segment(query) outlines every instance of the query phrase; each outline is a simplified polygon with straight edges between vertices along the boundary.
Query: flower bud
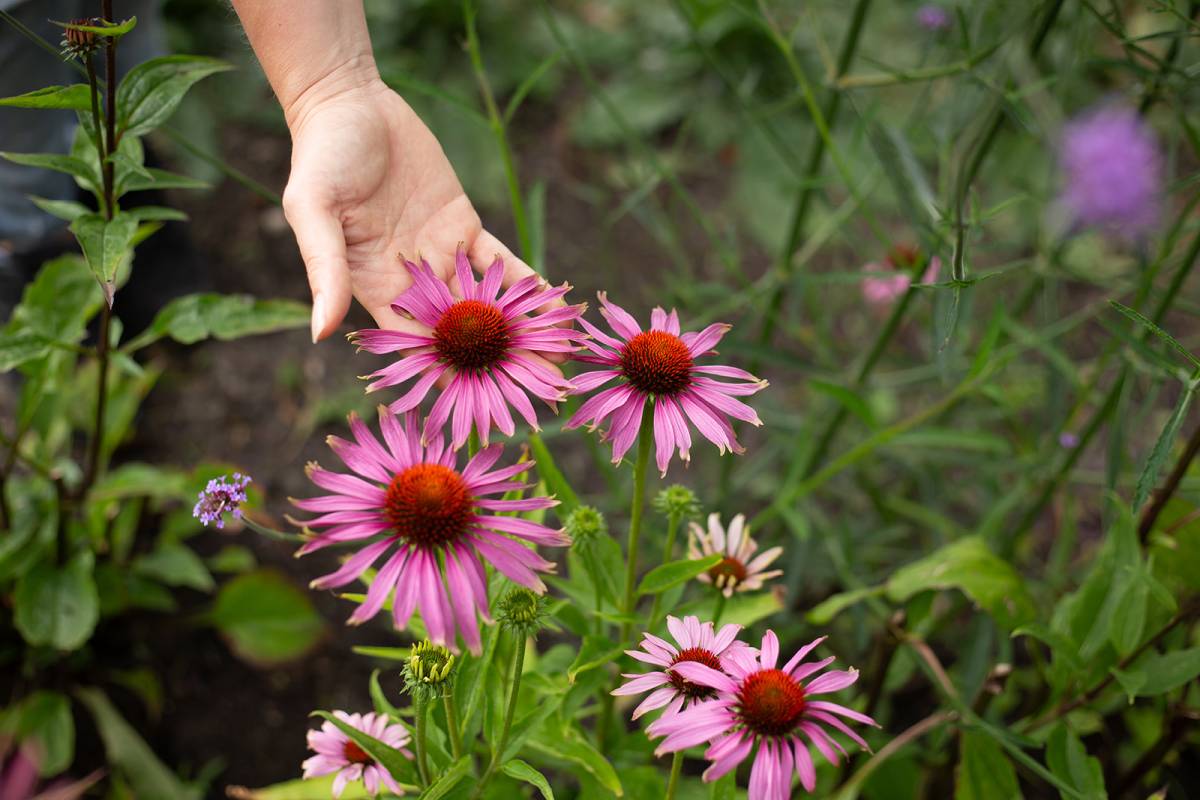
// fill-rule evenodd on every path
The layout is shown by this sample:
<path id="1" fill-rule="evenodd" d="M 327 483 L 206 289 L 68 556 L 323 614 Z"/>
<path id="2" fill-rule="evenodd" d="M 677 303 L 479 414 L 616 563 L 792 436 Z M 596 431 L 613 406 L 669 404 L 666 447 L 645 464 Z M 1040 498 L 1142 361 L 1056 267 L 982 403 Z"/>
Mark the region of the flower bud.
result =
<path id="1" fill-rule="evenodd" d="M 541 626 L 541 618 L 544 614 L 545 598 L 530 590 L 522 587 L 517 587 L 508 592 L 499 602 L 499 621 L 505 628 L 527 635 L 533 635 Z"/>
<path id="2" fill-rule="evenodd" d="M 449 691 L 456 660 L 455 656 L 446 648 L 426 640 L 412 646 L 410 657 L 406 663 L 403 671 L 406 688 L 410 694 L 421 694 L 427 697 L 437 697 Z"/>
<path id="3" fill-rule="evenodd" d="M 673 517 L 682 521 L 694 518 L 700 514 L 701 508 L 698 498 L 690 488 L 677 484 L 661 490 L 656 496 L 653 502 L 654 509 L 664 516 Z"/>
<path id="4" fill-rule="evenodd" d="M 570 513 L 564 523 L 564 528 L 576 544 L 584 543 L 607 534 L 608 530 L 606 519 L 600 511 L 591 506 L 579 506 Z"/>
<path id="5" fill-rule="evenodd" d="M 76 26 L 98 26 L 102 22 L 98 17 L 74 19 L 66 26 L 61 44 L 65 57 L 80 57 L 90 54 L 98 48 L 99 44 L 96 34 L 92 31 L 82 30 Z"/>

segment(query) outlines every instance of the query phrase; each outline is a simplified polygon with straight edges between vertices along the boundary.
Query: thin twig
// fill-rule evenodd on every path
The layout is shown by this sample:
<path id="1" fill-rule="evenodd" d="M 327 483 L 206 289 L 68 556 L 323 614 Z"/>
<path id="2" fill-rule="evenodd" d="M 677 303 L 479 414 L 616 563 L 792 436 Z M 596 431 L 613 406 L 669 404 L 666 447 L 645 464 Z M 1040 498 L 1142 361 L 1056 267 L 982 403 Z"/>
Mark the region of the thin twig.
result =
<path id="1" fill-rule="evenodd" d="M 1153 500 L 1142 513 L 1138 531 L 1140 540 L 1144 545 L 1159 516 L 1179 486 L 1186 474 L 1192 461 L 1200 451 L 1200 426 L 1198 426 L 1192 435 L 1162 488 L 1155 494 Z"/>

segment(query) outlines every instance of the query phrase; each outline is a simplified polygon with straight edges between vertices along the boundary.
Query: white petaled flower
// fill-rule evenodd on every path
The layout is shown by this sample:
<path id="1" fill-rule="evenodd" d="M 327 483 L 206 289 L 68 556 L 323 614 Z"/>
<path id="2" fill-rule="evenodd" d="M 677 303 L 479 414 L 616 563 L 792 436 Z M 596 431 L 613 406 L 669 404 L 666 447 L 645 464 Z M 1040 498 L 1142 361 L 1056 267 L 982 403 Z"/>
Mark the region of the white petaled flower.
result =
<path id="1" fill-rule="evenodd" d="M 727 529 L 722 525 L 718 513 L 711 513 L 707 520 L 707 530 L 695 522 L 691 523 L 689 538 L 689 558 L 698 559 L 717 554 L 722 556 L 722 561 L 698 577 L 700 581 L 714 584 L 728 598 L 735 592 L 760 590 L 765 582 L 782 574 L 781 569 L 769 570 L 765 569 L 783 553 L 782 547 L 772 547 L 757 554 L 758 544 L 750 536 L 743 514 L 736 515 L 731 521 Z"/>

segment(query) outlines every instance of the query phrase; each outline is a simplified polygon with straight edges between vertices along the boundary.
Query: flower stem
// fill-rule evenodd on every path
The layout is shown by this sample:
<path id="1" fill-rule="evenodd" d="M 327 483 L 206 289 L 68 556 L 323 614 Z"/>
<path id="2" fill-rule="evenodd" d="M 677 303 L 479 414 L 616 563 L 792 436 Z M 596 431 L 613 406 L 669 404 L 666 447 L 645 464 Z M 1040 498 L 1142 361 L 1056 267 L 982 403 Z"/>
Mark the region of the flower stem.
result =
<path id="1" fill-rule="evenodd" d="M 683 760 L 683 751 L 676 751 L 673 756 L 670 776 L 665 797 L 665 800 L 674 800 L 678 786 Z"/>
<path id="2" fill-rule="evenodd" d="M 468 457 L 473 457 L 480 451 L 480 439 L 478 433 L 472 430 L 468 437 L 467 445 L 468 453 Z"/>
<path id="3" fill-rule="evenodd" d="M 526 645 L 524 636 L 519 635 L 516 639 L 512 664 L 511 675 L 512 684 L 504 721 L 499 740 L 493 747 L 491 759 L 487 768 L 471 796 L 473 800 L 483 796 L 484 790 L 490 781 L 498 767 L 506 749 L 515 713 L 519 695 Z"/>
<path id="4" fill-rule="evenodd" d="M 431 783 L 427 760 L 426 730 L 427 726 L 427 702 L 414 695 L 415 715 L 415 738 L 417 761 L 417 767 L 422 786 L 426 787 Z"/>
<path id="5" fill-rule="evenodd" d="M 666 564 L 672 561 L 675 542 L 681 519 L 680 514 L 673 512 L 668 515 L 668 527 L 667 538 L 662 563 Z M 662 594 L 660 593 L 654 596 L 652 607 L 647 623 L 652 626 L 656 623 L 659 614 Z"/>
<path id="6" fill-rule="evenodd" d="M 622 612 L 627 618 L 633 614 L 637 601 L 637 575 L 638 553 L 642 524 L 646 483 L 646 477 L 653 438 L 653 404 L 647 402 L 644 408 L 639 436 L 637 456 L 634 469 L 634 482 L 627 553 L 627 564 L 625 590 Z M 622 621 L 620 642 L 627 642 L 632 632 L 632 620 Z"/>
<path id="7" fill-rule="evenodd" d="M 461 757 L 463 748 L 458 723 L 456 706 L 452 689 L 443 694 L 444 707 L 447 724 L 447 730 L 450 741 L 453 756 L 456 760 Z"/>
<path id="8" fill-rule="evenodd" d="M 712 623 L 715 629 L 719 624 L 720 620 L 725 608 L 727 598 L 723 591 L 718 590 L 716 603 L 713 612 Z"/>

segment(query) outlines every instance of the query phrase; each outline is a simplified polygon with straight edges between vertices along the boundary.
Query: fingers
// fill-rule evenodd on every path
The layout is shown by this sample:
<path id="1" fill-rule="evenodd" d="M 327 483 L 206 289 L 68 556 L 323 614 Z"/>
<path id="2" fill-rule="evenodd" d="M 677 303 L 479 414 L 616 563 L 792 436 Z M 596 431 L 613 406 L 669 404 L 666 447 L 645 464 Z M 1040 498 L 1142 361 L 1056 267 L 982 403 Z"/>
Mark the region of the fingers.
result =
<path id="1" fill-rule="evenodd" d="M 465 242 L 468 247 L 480 236 L 482 222 L 465 194 L 460 194 L 436 212 L 418 232 L 415 243 L 419 255 L 427 261 L 436 275 L 448 284 L 453 294 L 458 297 L 463 297 L 462 289 L 455 274 L 455 254 L 460 244 Z M 414 259 L 417 253 L 405 254 Z"/>
<path id="2" fill-rule="evenodd" d="M 488 231 L 483 230 L 469 246 L 468 255 L 476 270 L 482 272 L 486 270 L 497 254 L 503 258 L 505 269 L 502 286 L 507 287 L 526 277 L 537 274 L 532 268 L 519 258 L 502 242 Z M 566 304 L 561 298 L 536 310 L 541 313 Z"/>
<path id="3" fill-rule="evenodd" d="M 313 343 L 328 336 L 335 330 L 347 313 L 351 296 L 350 279 L 346 256 L 346 248 L 341 223 L 331 206 L 293 188 L 293 184 L 289 184 L 289 191 L 285 192 L 283 207 L 285 216 L 295 235 L 306 269 L 313 300 L 311 330 Z"/>

